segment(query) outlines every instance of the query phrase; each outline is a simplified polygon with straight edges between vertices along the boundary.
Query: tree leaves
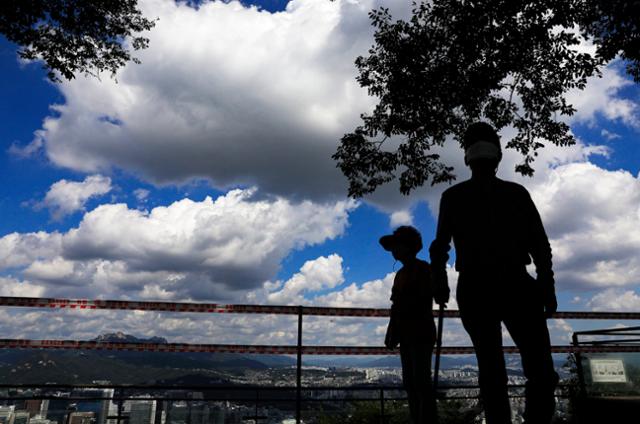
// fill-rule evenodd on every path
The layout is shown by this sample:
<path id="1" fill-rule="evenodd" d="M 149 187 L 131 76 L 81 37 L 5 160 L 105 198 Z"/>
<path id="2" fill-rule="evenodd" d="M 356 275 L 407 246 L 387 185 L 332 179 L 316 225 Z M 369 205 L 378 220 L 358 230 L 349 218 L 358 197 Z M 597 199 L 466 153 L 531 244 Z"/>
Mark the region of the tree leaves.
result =
<path id="1" fill-rule="evenodd" d="M 465 128 L 474 121 L 486 120 L 498 129 L 510 126 L 517 130 L 516 136 L 507 143 L 507 147 L 517 149 L 524 157 L 515 170 L 525 175 L 533 175 L 533 162 L 543 139 L 563 147 L 575 143 L 568 126 L 561 118 L 573 114 L 575 110 L 564 98 L 568 90 L 584 88 L 588 77 L 598 74 L 601 67 L 614 57 L 612 44 L 629 49 L 638 40 L 637 29 L 628 31 L 622 42 L 614 41 L 620 32 L 608 33 L 612 23 L 621 18 L 602 0 L 435 0 L 431 2 L 415 3 L 409 21 L 394 20 L 386 8 L 370 12 L 375 42 L 367 56 L 357 57 L 358 81 L 379 102 L 372 113 L 362 115 L 362 124 L 345 136 L 333 157 L 349 182 L 349 196 L 359 197 L 372 192 L 379 186 L 398 178 L 401 192 L 407 194 L 426 183 L 448 182 L 454 179 L 453 169 L 440 161 L 440 156 L 429 151 L 451 139 L 460 140 Z M 601 50 L 595 55 L 578 52 L 579 39 L 575 29 L 579 27 L 588 35 L 598 34 Z M 599 15 L 586 11 L 586 6 L 608 10 L 611 18 L 603 21 Z M 590 26 L 584 22 L 598 18 L 598 23 Z M 630 50 L 625 57 L 634 57 Z"/>
<path id="2" fill-rule="evenodd" d="M 136 34 L 152 28 L 155 22 L 143 17 L 141 11 L 137 9 L 137 0 L 109 0 L 95 1 L 73 0 L 3 0 L 0 10 L 0 32 L 9 40 L 21 46 L 18 53 L 21 58 L 29 60 L 43 59 L 49 80 L 60 83 L 61 79 L 56 72 L 68 80 L 73 79 L 77 72 L 96 76 L 103 71 L 107 71 L 114 75 L 119 68 L 129 61 L 139 63 L 139 59 L 132 57 L 129 49 L 138 50 L 146 48 L 149 40 Z"/>

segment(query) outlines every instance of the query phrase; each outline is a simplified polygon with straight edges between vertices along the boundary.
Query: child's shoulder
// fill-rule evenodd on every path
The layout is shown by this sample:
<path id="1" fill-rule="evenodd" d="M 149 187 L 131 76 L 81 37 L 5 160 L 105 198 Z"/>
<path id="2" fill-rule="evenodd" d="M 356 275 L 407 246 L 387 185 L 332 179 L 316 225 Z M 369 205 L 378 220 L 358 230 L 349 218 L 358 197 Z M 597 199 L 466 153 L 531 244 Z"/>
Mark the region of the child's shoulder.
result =
<path id="1" fill-rule="evenodd" d="M 427 261 L 420 259 L 417 260 L 417 265 L 421 271 L 426 272 L 431 272 L 431 267 L 429 263 Z"/>

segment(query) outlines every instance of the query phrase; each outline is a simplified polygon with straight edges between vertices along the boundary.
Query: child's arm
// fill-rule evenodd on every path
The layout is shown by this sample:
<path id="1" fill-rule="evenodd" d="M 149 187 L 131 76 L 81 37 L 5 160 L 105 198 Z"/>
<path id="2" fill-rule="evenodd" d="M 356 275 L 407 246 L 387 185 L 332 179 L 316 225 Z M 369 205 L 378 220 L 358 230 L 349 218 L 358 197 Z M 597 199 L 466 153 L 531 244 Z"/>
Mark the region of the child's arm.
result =
<path id="1" fill-rule="evenodd" d="M 396 335 L 395 335 L 393 322 L 394 321 L 390 320 L 387 329 L 384 342 L 386 347 L 389 349 L 395 349 L 398 345 L 400 343 L 398 343 Z"/>
<path id="2" fill-rule="evenodd" d="M 386 333 L 385 338 L 385 346 L 389 349 L 395 349 L 399 343 L 397 330 L 395 328 L 396 320 L 394 319 L 396 314 L 393 301 L 393 293 L 391 297 L 392 303 L 390 310 L 390 319 L 388 324 Z"/>

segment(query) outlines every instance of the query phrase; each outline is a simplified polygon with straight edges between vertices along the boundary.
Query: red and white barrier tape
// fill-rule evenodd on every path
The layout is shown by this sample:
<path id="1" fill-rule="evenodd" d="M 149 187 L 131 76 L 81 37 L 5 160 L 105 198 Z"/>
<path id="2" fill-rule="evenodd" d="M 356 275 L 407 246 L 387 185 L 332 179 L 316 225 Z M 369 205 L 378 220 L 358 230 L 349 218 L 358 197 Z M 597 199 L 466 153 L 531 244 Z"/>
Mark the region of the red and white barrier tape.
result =
<path id="1" fill-rule="evenodd" d="M 49 298 L 0 297 L 0 306 L 73 309 L 88 310 L 104 309 L 113 310 L 133 310 L 206 313 L 252 313 L 275 314 L 288 314 L 297 315 L 299 311 L 299 306 L 256 305 L 178 302 L 155 302 L 108 300 L 65 299 Z M 389 317 L 389 309 L 361 308 L 302 307 L 304 315 L 358 316 Z"/>
<path id="2" fill-rule="evenodd" d="M 389 317 L 389 309 L 377 308 L 359 308 L 291 306 L 202 303 L 176 302 L 157 302 L 105 300 L 63 299 L 49 298 L 0 297 L 0 306 L 50 308 L 89 310 L 103 309 L 110 310 L 132 310 L 178 312 L 213 313 L 250 313 L 273 314 L 286 314 L 297 315 L 302 308 L 302 315 L 368 317 Z M 630 312 L 558 312 L 552 316 L 558 319 L 597 319 L 640 320 L 640 313 Z M 460 313 L 456 310 L 445 310 L 445 318 L 458 318 Z M 437 315 L 435 309 L 432 314 Z"/>
<path id="3" fill-rule="evenodd" d="M 152 352 L 215 352 L 238 353 L 281 354 L 296 354 L 296 348 L 288 346 L 268 345 L 236 345 L 214 344 L 154 343 L 131 343 L 109 342 L 62 340 L 35 340 L 13 339 L 0 339 L 0 348 L 41 349 L 93 350 L 131 351 Z"/>
<path id="4" fill-rule="evenodd" d="M 90 350 L 132 351 L 151 352 L 204 352 L 208 353 L 215 352 L 253 354 L 297 354 L 297 346 L 265 345 L 196 344 L 172 343 L 131 343 L 61 340 L 0 339 L 0 349 L 47 349 Z M 308 355 L 384 355 L 397 354 L 398 350 L 392 351 L 384 347 L 350 346 L 302 346 L 302 353 Z M 588 353 L 621 352 L 640 352 L 640 346 L 552 346 L 552 353 L 567 353 L 571 352 Z M 474 349 L 470 346 L 447 346 L 442 348 L 442 353 L 447 355 L 474 354 Z M 505 353 L 518 353 L 518 348 L 511 346 L 505 346 L 503 349 Z"/>

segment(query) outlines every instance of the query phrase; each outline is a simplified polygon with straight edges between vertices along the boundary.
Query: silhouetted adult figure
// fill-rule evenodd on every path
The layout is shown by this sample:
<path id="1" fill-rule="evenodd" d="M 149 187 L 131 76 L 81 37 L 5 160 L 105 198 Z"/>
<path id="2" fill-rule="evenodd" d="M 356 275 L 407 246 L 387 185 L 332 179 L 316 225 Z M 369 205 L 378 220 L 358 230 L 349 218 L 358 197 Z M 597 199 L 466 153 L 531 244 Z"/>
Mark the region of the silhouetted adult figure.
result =
<path id="1" fill-rule="evenodd" d="M 507 377 L 502 349 L 501 322 L 505 325 L 520 352 L 524 374 L 527 380 L 525 389 L 526 403 L 524 415 L 526 424 L 548 424 L 553 417 L 555 406 L 554 390 L 559 378 L 553 367 L 548 329 L 545 320 L 557 310 L 550 245 L 538 212 L 527 190 L 518 184 L 496 178 L 497 167 L 502 157 L 499 136 L 489 124 L 480 122 L 470 125 L 464 136 L 465 162 L 472 170 L 472 178 L 453 186 L 442 193 L 436 237 L 429 250 L 436 287 L 446 286 L 446 264 L 449 258 L 450 242 L 454 242 L 456 253 L 456 269 L 459 273 L 456 296 L 463 324 L 473 343 L 478 361 L 480 392 L 488 424 L 500 424 L 511 423 L 511 413 L 507 390 Z M 532 260 L 536 267 L 537 281 L 527 273 L 526 267 Z M 448 301 L 448 290 L 434 294 L 437 303 Z"/>
<path id="2" fill-rule="evenodd" d="M 403 266 L 395 275 L 391 298 L 392 304 L 389 324 L 385 338 L 385 344 L 390 350 L 400 346 L 403 385 L 407 393 L 411 420 L 411 424 L 435 424 L 437 420 L 436 404 L 431 381 L 431 358 L 436 334 L 432 311 L 433 297 L 432 281 L 429 263 L 415 257 L 422 248 L 422 239 L 418 230 L 410 226 L 400 226 L 390 235 L 383 236 L 379 242 L 385 250 L 390 251 L 395 259 L 401 262 Z"/>

